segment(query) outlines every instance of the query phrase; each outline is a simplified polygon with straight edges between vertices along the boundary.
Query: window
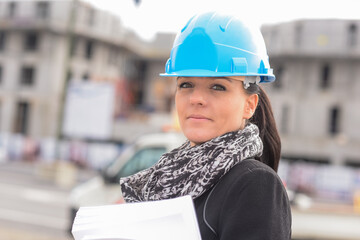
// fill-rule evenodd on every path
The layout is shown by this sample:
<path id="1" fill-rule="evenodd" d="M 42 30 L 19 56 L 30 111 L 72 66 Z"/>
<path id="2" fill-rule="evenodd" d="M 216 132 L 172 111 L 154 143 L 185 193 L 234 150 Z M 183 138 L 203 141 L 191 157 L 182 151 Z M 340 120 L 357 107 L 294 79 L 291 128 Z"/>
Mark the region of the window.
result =
<path id="1" fill-rule="evenodd" d="M 5 47 L 6 35 L 7 34 L 3 31 L 0 31 L 0 51 L 3 51 Z"/>
<path id="2" fill-rule="evenodd" d="M 89 79 L 89 74 L 87 73 L 85 73 L 82 78 L 83 81 L 88 81 Z"/>
<path id="3" fill-rule="evenodd" d="M 2 103 L 0 100 L 0 128 L 1 130 L 2 121 L 1 123 L 2 118 L 2 114 L 3 116 L 2 111 Z M 1 145 L 5 144 L 3 142 L 2 143 L 0 139 L 0 145 Z"/>
<path id="4" fill-rule="evenodd" d="M 336 106 L 330 109 L 329 127 L 329 132 L 331 135 L 335 135 L 335 134 L 339 133 L 339 129 L 340 113 L 340 108 Z"/>
<path id="5" fill-rule="evenodd" d="M 162 154 L 166 152 L 166 148 L 164 147 L 152 147 L 154 148 L 149 148 L 143 149 L 136 153 L 124 166 L 119 172 L 117 176 L 119 180 L 122 177 L 128 176 L 150 167 L 156 163 L 160 158 Z"/>
<path id="6" fill-rule="evenodd" d="M 21 76 L 20 83 L 21 85 L 25 85 L 29 86 L 34 84 L 35 71 L 33 67 L 23 67 L 21 71 Z"/>
<path id="7" fill-rule="evenodd" d="M 294 38 L 295 45 L 296 47 L 300 47 L 302 44 L 303 27 L 301 24 L 297 24 L 295 27 L 295 34 L 294 36 L 295 40 Z"/>
<path id="8" fill-rule="evenodd" d="M 278 40 L 278 30 L 275 26 L 271 29 L 270 36 L 270 42 L 272 46 L 275 46 Z"/>
<path id="9" fill-rule="evenodd" d="M 356 46 L 357 42 L 357 26 L 354 24 L 350 24 L 350 26 L 348 28 L 348 45 L 349 47 L 353 47 Z"/>
<path id="10" fill-rule="evenodd" d="M 347 159 L 345 162 L 345 166 L 350 166 L 348 167 L 360 169 L 360 159 Z"/>
<path id="11" fill-rule="evenodd" d="M 16 133 L 20 133 L 26 135 L 28 132 L 29 119 L 30 109 L 30 105 L 29 103 L 24 101 L 20 101 L 17 105 L 17 109 L 16 111 L 14 131 Z"/>
<path id="12" fill-rule="evenodd" d="M 72 71 L 68 71 L 67 73 L 66 80 L 67 83 L 71 82 L 72 78 L 73 78 L 73 74 Z"/>
<path id="13" fill-rule="evenodd" d="M 108 63 L 111 65 L 112 65 L 116 66 L 118 63 L 118 58 L 119 54 L 117 48 L 115 47 L 109 47 Z"/>
<path id="14" fill-rule="evenodd" d="M 42 2 L 37 2 L 36 7 L 36 16 L 41 19 L 45 19 L 48 18 L 49 12 L 49 3 L 44 1 L 40 1 Z"/>
<path id="15" fill-rule="evenodd" d="M 85 56 L 87 59 L 91 59 L 93 54 L 93 45 L 94 45 L 92 41 L 87 41 L 85 45 Z"/>
<path id="16" fill-rule="evenodd" d="M 16 10 L 16 6 L 17 8 L 16 2 L 9 2 L 8 9 L 8 16 L 9 18 L 13 18 L 15 16 Z"/>
<path id="17" fill-rule="evenodd" d="M 327 64 L 323 65 L 323 66 L 321 70 L 321 78 L 320 87 L 323 89 L 328 89 L 330 87 L 330 83 L 331 69 L 329 65 L 330 64 Z"/>
<path id="18" fill-rule="evenodd" d="M 1 65 L 0 66 L 0 85 L 2 83 L 3 71 L 3 69 Z"/>
<path id="19" fill-rule="evenodd" d="M 285 104 L 282 108 L 281 123 L 280 130 L 281 128 L 281 133 L 285 134 L 288 133 L 288 128 L 289 122 L 288 124 L 289 116 L 289 107 L 286 105 Z"/>
<path id="20" fill-rule="evenodd" d="M 33 51 L 37 49 L 38 41 L 38 37 L 37 33 L 33 32 L 26 32 L 24 38 L 24 50 L 29 51 Z"/>
<path id="21" fill-rule="evenodd" d="M 72 37 L 70 41 L 70 56 L 72 57 L 76 55 L 76 50 L 78 43 L 78 38 L 76 37 Z"/>
<path id="22" fill-rule="evenodd" d="M 276 81 L 274 81 L 272 87 L 273 85 L 273 88 L 277 89 L 281 89 L 282 87 L 283 74 L 284 70 L 282 66 L 281 66 L 277 68 L 274 73 L 276 77 Z"/>
<path id="23" fill-rule="evenodd" d="M 88 26 L 93 26 L 95 22 L 95 10 L 91 8 L 88 10 L 88 17 L 87 22 Z"/>

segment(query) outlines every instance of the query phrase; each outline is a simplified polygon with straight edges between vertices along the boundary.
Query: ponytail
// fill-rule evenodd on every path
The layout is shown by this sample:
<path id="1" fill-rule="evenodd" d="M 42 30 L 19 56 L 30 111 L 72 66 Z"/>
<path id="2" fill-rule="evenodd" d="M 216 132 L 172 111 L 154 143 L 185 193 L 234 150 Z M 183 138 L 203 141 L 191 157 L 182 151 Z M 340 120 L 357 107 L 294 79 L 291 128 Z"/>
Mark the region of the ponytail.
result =
<path id="1" fill-rule="evenodd" d="M 255 158 L 269 166 L 277 172 L 280 159 L 281 149 L 281 142 L 279 134 L 277 130 L 276 123 L 274 118 L 272 109 L 271 104 L 267 95 L 261 87 L 256 84 L 250 84 L 250 87 L 246 90 L 248 94 L 258 94 L 259 98 L 258 105 L 254 114 L 249 120 L 252 123 L 258 126 L 261 139 L 262 139 L 264 148 L 263 153 L 261 157 Z"/>

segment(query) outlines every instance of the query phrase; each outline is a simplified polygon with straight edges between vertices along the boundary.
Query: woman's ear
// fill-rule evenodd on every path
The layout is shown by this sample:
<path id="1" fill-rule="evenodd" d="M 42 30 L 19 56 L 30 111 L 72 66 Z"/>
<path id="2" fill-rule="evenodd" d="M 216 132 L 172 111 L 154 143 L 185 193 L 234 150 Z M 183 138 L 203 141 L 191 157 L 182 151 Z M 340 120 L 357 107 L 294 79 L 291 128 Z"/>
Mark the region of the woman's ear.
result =
<path id="1" fill-rule="evenodd" d="M 242 116 L 246 119 L 250 119 L 253 115 L 256 109 L 258 103 L 258 99 L 259 99 L 257 94 L 252 94 L 246 99 L 245 106 L 244 116 Z"/>

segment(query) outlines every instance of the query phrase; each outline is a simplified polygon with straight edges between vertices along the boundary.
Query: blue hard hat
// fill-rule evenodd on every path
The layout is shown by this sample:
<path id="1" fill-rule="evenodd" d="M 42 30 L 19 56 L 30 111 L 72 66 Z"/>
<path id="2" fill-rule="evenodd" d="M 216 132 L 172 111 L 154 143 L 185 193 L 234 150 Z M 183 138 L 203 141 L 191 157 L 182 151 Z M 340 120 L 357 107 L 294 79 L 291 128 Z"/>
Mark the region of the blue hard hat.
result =
<path id="1" fill-rule="evenodd" d="M 197 15 L 191 18 L 182 30 L 176 36 L 170 56 L 165 67 L 165 72 L 159 75 L 164 76 L 212 77 L 229 76 L 261 76 L 261 82 L 270 82 L 276 80 L 269 63 L 269 59 L 263 38 L 259 29 L 252 27 L 239 19 L 234 17 L 211 12 Z"/>

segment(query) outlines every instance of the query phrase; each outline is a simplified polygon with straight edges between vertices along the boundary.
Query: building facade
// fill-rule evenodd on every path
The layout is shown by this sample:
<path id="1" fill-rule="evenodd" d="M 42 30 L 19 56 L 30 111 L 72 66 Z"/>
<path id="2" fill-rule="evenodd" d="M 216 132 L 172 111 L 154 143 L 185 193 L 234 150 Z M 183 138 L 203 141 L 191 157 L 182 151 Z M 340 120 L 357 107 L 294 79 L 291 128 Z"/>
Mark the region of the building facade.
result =
<path id="1" fill-rule="evenodd" d="M 112 140 L 126 141 L 126 137 L 139 135 L 148 131 L 157 131 L 162 123 L 168 121 L 171 116 L 170 112 L 173 105 L 174 80 L 159 77 L 159 73 L 163 72 L 175 35 L 171 34 L 159 34 L 151 41 L 144 41 L 133 32 L 123 26 L 119 18 L 97 9 L 86 3 L 79 1 L 12 1 L 0 2 L 0 132 L 18 133 L 36 138 L 56 137 L 61 126 L 64 96 L 66 87 L 71 81 L 103 81 L 112 83 L 116 89 L 115 109 Z M 289 159 L 360 166 L 360 111 L 360 21 L 327 19 L 329 20 L 301 20 L 263 26 L 262 31 L 277 79 L 274 83 L 264 85 L 271 99 L 275 116 L 282 139 L 282 156 Z M 152 120 L 147 113 L 160 113 Z"/>
<path id="2" fill-rule="evenodd" d="M 75 0 L 71 1 L 10 1 L 0 2 L 0 132 L 17 133 L 37 138 L 57 136 L 61 127 L 65 90 L 71 81 L 103 81 L 112 83 L 116 89 L 120 89 L 117 93 L 115 108 L 114 129 L 119 122 L 115 121 L 127 113 L 129 109 L 135 109 L 145 105 L 155 110 L 169 112 L 162 95 L 156 95 L 153 90 L 155 85 L 166 85 L 166 81 L 157 77 L 159 72 L 163 71 L 164 65 L 168 57 L 174 35 L 158 34 L 153 41 L 145 41 L 141 39 L 133 32 L 123 26 L 120 19 L 106 12 L 99 10 L 84 2 Z M 113 131 L 113 139 L 122 140 L 123 135 L 117 131 Z"/>
<path id="3" fill-rule="evenodd" d="M 323 163 L 331 163 L 355 166 L 360 166 L 360 129 L 358 125 L 360 118 L 360 21 L 326 19 L 328 20 L 302 20 L 263 26 L 262 30 L 266 43 L 271 64 L 277 77 L 276 81 L 266 87 L 272 101 L 278 127 L 282 137 L 282 154 L 284 158 L 308 160 Z"/>

